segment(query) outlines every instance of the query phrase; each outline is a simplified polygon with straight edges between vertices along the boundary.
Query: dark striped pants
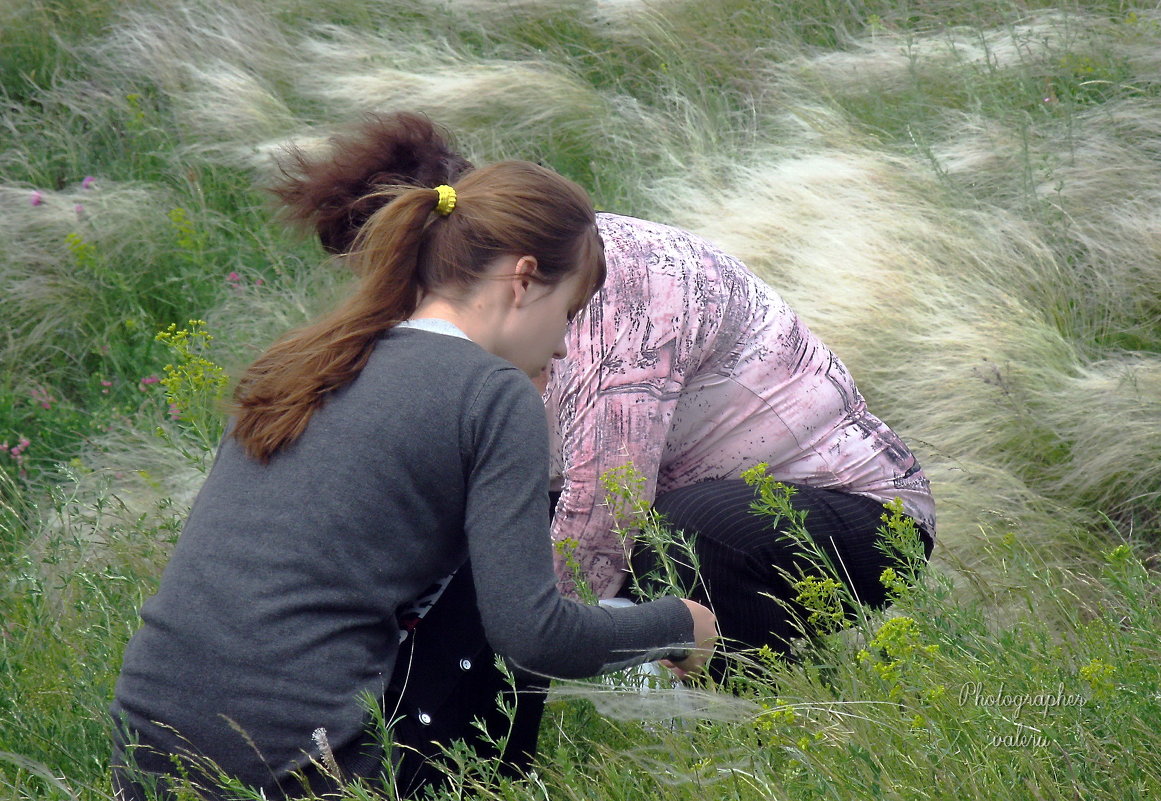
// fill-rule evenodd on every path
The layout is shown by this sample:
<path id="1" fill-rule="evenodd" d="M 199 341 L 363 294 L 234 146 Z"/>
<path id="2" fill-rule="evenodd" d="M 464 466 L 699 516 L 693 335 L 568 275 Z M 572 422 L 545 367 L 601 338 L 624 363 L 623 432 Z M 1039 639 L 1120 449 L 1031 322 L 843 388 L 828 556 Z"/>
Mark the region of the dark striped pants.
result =
<path id="1" fill-rule="evenodd" d="M 703 482 L 664 493 L 653 503 L 672 529 L 694 537 L 694 550 L 700 564 L 700 584 L 693 596 L 716 611 L 725 649 L 767 646 L 781 654 L 788 654 L 792 640 L 802 633 L 792 580 L 803 570 L 818 576 L 802 546 L 786 537 L 786 520 L 772 526 L 772 519 L 755 514 L 750 507 L 756 491 L 740 479 Z M 840 578 L 862 604 L 878 608 L 886 602 L 885 590 L 879 579 L 883 570 L 897 562 L 878 548 L 884 505 L 870 498 L 837 491 L 794 485 L 791 506 L 806 513 L 803 523 L 808 535 L 828 557 Z M 639 576 L 656 563 L 656 554 L 638 546 L 631 561 Z M 687 567 L 678 570 L 687 586 L 695 585 L 693 572 Z M 923 533 L 925 552 L 929 557 L 933 541 Z"/>

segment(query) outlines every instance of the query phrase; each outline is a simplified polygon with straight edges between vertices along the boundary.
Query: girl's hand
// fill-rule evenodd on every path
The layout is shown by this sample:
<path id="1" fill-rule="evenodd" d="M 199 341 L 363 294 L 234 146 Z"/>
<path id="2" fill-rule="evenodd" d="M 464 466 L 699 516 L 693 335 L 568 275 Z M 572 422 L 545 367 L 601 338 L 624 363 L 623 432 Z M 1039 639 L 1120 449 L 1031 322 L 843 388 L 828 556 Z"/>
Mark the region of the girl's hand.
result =
<path id="1" fill-rule="evenodd" d="M 692 600 L 682 599 L 691 613 L 694 623 L 694 640 L 696 647 L 690 651 L 686 658 L 679 661 L 661 660 L 661 664 L 670 669 L 680 681 L 689 676 L 698 673 L 712 655 L 719 634 L 715 615 L 706 607 Z"/>

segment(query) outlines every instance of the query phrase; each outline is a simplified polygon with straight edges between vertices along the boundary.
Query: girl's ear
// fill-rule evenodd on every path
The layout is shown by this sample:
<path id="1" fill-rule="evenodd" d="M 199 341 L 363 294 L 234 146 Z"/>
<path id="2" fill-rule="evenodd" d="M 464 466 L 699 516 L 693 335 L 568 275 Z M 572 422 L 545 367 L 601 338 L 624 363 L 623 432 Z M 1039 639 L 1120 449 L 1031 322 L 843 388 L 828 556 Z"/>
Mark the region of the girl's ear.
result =
<path id="1" fill-rule="evenodd" d="M 547 286 L 531 277 L 535 274 L 538 264 L 537 259 L 530 255 L 524 255 L 517 259 L 512 276 L 512 285 L 515 296 L 515 306 L 523 306 L 543 294 L 541 288 Z"/>
<path id="2" fill-rule="evenodd" d="M 523 255 L 518 258 L 516 264 L 514 272 L 518 275 L 523 276 L 532 276 L 536 271 L 538 264 L 536 257 L 529 255 Z"/>

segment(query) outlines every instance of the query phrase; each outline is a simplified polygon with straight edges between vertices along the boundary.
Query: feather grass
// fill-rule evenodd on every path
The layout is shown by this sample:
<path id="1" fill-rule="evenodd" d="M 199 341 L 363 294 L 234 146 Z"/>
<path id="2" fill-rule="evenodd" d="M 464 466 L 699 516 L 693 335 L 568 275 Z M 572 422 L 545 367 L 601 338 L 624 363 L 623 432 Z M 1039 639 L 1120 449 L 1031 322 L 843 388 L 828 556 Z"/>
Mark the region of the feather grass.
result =
<path id="1" fill-rule="evenodd" d="M 1161 526 L 1161 33 L 1161 12 L 1144 4 L 937 3 L 775 4 L 758 0 L 470 0 L 454 3 L 329 0 L 25 3 L 3 18 L 0 44 L 19 57 L 0 66 L 0 366 L 0 438 L 75 425 L 60 409 L 100 411 L 100 426 L 23 475 L 2 452 L 4 593 L 0 593 L 0 681 L 20 703 L 0 750 L 18 753 L 17 798 L 64 792 L 103 797 L 103 729 L 98 719 L 119 649 L 204 469 L 154 435 L 167 422 L 164 404 L 136 386 L 161 358 L 148 344 L 163 325 L 203 316 L 216 336 L 214 358 L 231 369 L 334 298 L 346 279 L 314 249 L 276 234 L 253 186 L 269 178 L 282 143 L 319 146 L 336 126 L 368 110 L 427 110 L 480 163 L 510 157 L 538 158 L 586 184 L 603 208 L 679 224 L 716 241 L 768 279 L 848 364 L 873 408 L 917 448 L 937 495 L 941 532 L 930 596 L 909 607 L 927 640 L 951 653 L 901 701 L 851 656 L 879 633 L 868 629 L 813 667 L 786 672 L 694 733 L 636 726 L 646 704 L 602 691 L 618 721 L 592 714 L 589 688 L 574 688 L 545 735 L 546 771 L 527 787 L 477 793 L 608 799 L 731 793 L 737 798 L 935 796 L 950 755 L 963 764 L 957 798 L 1037 791 L 1022 779 L 1110 798 L 1146 797 L 1156 760 L 1126 758 L 1117 742 L 1146 743 L 1156 684 L 1140 664 L 1156 622 L 1154 590 L 1107 548 L 1115 540 L 1156 542 Z M 999 675 L 1033 689 L 1065 680 L 1097 694 L 1103 663 L 1129 693 L 1042 722 L 1071 752 L 1001 751 L 987 745 L 1008 713 L 922 695 Z M 756 710 L 780 693 L 794 702 L 797 725 Z M 52 673 L 62 664 L 96 688 L 87 693 Z M 65 400 L 46 410 L 30 399 L 44 388 Z M 32 667 L 12 671 L 10 653 Z"/>

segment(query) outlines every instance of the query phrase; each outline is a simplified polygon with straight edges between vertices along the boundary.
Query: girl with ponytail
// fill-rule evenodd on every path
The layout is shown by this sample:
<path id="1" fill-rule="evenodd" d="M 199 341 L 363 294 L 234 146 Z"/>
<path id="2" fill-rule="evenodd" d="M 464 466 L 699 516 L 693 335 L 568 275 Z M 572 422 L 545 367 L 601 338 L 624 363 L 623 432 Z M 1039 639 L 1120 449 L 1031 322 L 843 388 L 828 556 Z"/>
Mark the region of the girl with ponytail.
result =
<path id="1" fill-rule="evenodd" d="M 235 391 L 235 414 L 156 592 L 142 607 L 143 625 L 127 646 L 115 696 L 114 788 L 122 800 L 175 797 L 188 782 L 206 799 L 223 798 L 222 779 L 244 784 L 272 799 L 327 792 L 358 776 L 392 783 L 401 798 L 439 780 L 438 747 L 471 735 L 473 714 L 494 698 L 493 665 L 463 657 L 445 669 L 459 641 L 483 639 L 518 672 L 543 678 L 588 676 L 653 659 L 677 660 L 679 671 L 698 668 L 714 635 L 714 617 L 701 605 L 672 597 L 624 610 L 583 605 L 557 592 L 549 533 L 547 432 L 542 402 L 532 382 L 563 349 L 564 328 L 604 281 L 604 258 L 592 207 L 582 189 L 546 169 L 526 162 L 502 162 L 439 186 L 381 188 L 349 248 L 360 284 L 333 312 L 275 343 L 246 370 Z M 377 716 L 395 724 L 384 742 L 370 724 Z"/>

